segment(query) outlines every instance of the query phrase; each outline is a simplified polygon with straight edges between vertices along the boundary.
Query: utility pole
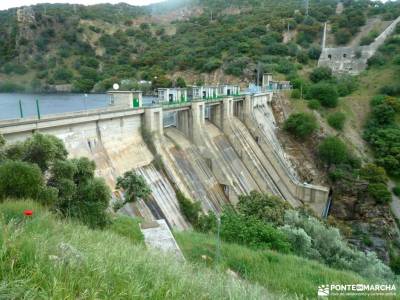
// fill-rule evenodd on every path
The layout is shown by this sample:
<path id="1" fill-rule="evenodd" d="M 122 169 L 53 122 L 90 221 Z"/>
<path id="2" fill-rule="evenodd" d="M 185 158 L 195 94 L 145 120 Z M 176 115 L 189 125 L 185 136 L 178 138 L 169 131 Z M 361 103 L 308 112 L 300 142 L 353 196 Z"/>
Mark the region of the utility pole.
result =
<path id="1" fill-rule="evenodd" d="M 309 4 L 310 6 L 309 0 L 306 0 L 306 16 L 308 16 L 308 12 Z"/>

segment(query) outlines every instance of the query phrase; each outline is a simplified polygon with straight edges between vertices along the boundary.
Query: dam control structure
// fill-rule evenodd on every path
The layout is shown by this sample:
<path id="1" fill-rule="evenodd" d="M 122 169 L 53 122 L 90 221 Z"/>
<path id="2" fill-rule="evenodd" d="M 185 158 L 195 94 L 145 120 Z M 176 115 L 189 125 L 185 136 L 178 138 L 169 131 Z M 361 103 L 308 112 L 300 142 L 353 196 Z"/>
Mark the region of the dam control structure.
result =
<path id="1" fill-rule="evenodd" d="M 211 87 L 188 91 L 180 89 L 170 102 L 169 96 L 163 96 L 164 100 L 147 107 L 143 105 L 141 91 L 110 91 L 110 106 L 106 108 L 78 112 L 44 116 L 40 119 L 30 118 L 0 121 L 0 133 L 11 143 L 23 140 L 37 132 L 55 135 L 63 141 L 71 157 L 88 157 L 96 162 L 96 175 L 103 177 L 113 191 L 113 199 L 124 198 L 123 191 L 114 190 L 117 177 L 129 170 L 135 170 L 144 177 L 152 191 L 151 197 L 145 201 L 141 200 L 134 204 L 128 204 L 121 209 L 125 214 L 139 216 L 149 221 L 165 219 L 170 227 L 181 230 L 191 226 L 181 214 L 175 192 L 179 190 L 189 198 L 199 200 L 204 212 L 212 211 L 218 213 L 225 204 L 236 204 L 240 195 L 254 191 L 266 192 L 282 197 L 294 207 L 308 205 L 321 215 L 328 198 L 329 189 L 325 187 L 302 183 L 288 160 L 275 135 L 274 121 L 271 106 L 273 99 L 273 92 L 269 91 L 250 94 L 240 94 L 237 87 L 227 85 L 223 87 Z M 150 150 L 143 137 L 143 129 L 150 134 L 155 149 Z M 202 98 L 204 90 L 210 97 Z M 175 95 L 173 91 L 166 91 Z"/>

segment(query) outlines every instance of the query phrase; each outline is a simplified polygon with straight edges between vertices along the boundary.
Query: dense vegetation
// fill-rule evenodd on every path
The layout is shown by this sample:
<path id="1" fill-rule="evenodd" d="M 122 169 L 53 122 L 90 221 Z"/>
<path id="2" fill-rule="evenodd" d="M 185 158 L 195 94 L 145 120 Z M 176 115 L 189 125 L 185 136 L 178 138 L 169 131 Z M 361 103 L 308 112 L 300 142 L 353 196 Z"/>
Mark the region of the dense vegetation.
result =
<path id="1" fill-rule="evenodd" d="M 377 279 L 395 279 L 389 267 L 382 263 L 373 252 L 364 253 L 347 244 L 337 228 L 332 227 L 312 216 L 311 212 L 291 210 L 286 202 L 277 197 L 253 192 L 248 195 L 239 196 L 239 201 L 235 211 L 230 207 L 226 207 L 218 218 L 212 213 L 203 216 L 196 220 L 196 229 L 203 232 L 217 234 L 217 231 L 223 241 L 247 246 L 253 249 L 268 249 L 275 250 L 281 253 L 290 253 L 307 258 L 319 261 L 327 265 L 341 270 L 345 269 L 353 271 L 365 277 L 371 277 Z"/>
<path id="2" fill-rule="evenodd" d="M 67 217 L 75 218 L 92 227 L 105 227 L 109 222 L 109 218 L 106 212 L 111 196 L 111 192 L 102 179 L 94 176 L 95 164 L 86 158 L 72 159 L 67 159 L 68 154 L 62 141 L 53 136 L 36 133 L 25 141 L 7 145 L 3 142 L 0 148 L 0 201 L 9 198 L 31 198 L 43 204 Z"/>
<path id="3" fill-rule="evenodd" d="M 107 90 L 115 81 L 119 81 L 123 87 L 149 89 L 148 83 L 138 84 L 139 80 L 153 81 L 153 87 L 176 85 L 182 86 L 182 81 L 169 79 L 170 75 L 179 71 L 193 71 L 198 74 L 221 70 L 226 74 L 252 80 L 257 66 L 259 70 L 284 74 L 293 78 L 298 70 L 319 58 L 319 46 L 323 22 L 330 20 L 339 42 L 346 42 L 346 38 L 355 34 L 368 17 L 380 14 L 386 19 L 393 19 L 399 10 L 397 3 L 376 3 L 372 6 L 368 0 L 358 1 L 344 1 L 344 13 L 338 17 L 335 13 L 336 0 L 310 1 L 309 16 L 305 15 L 304 1 L 294 0 L 279 2 L 271 0 L 229 1 L 188 0 L 176 3 L 170 6 L 154 5 L 147 7 L 135 7 L 124 4 L 91 6 L 56 4 L 44 4 L 33 6 L 23 23 L 17 20 L 15 9 L 0 12 L 0 39 L 5 42 L 0 44 L 0 72 L 17 80 L 0 81 L 0 91 L 26 90 L 45 91 L 59 84 L 71 84 L 75 91 Z M 166 22 L 153 21 L 160 17 L 169 18 L 169 14 L 183 8 L 190 8 L 194 13 L 181 19 L 172 19 Z M 288 42 L 282 42 L 288 28 L 296 35 Z M 145 22 L 138 17 L 146 17 L 149 21 Z"/>

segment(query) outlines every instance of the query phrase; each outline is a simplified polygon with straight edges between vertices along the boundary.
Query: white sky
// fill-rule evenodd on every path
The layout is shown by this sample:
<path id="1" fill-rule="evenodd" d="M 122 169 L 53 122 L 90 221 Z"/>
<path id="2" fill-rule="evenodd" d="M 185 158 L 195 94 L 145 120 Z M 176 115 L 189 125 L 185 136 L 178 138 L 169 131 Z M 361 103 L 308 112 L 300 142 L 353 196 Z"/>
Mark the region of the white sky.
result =
<path id="1" fill-rule="evenodd" d="M 123 2 L 133 5 L 145 5 L 160 2 L 163 0 L 42 0 L 16 0 L 18 1 L 12 0 L 0 0 L 0 10 L 9 9 L 7 8 L 17 7 L 36 4 L 41 3 L 60 3 L 81 4 L 90 5 L 102 3 L 114 3 L 112 4 Z"/>

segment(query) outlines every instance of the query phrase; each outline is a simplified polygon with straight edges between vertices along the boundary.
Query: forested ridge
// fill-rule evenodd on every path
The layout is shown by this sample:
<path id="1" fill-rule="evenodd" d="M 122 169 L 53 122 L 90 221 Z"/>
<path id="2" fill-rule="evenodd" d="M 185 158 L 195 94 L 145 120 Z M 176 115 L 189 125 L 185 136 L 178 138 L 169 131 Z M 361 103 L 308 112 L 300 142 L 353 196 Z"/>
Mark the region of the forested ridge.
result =
<path id="1" fill-rule="evenodd" d="M 336 15 L 337 0 L 310 1 L 307 15 L 304 1 L 295 0 L 285 1 L 216 1 L 194 0 L 190 1 L 174 1 L 142 7 L 137 7 L 124 4 L 113 5 L 105 4 L 89 6 L 61 4 L 42 4 L 19 10 L 15 9 L 0 12 L 0 91 L 47 91 L 55 85 L 71 84 L 74 91 L 102 91 L 108 89 L 114 81 L 121 81 L 134 86 L 139 80 L 153 81 L 153 87 L 175 85 L 174 74 L 183 73 L 182 77 L 191 84 L 205 79 L 201 75 L 218 71 L 244 83 L 253 80 L 256 66 L 266 71 L 291 77 L 305 66 L 314 65 L 319 56 L 323 22 L 330 21 L 338 44 L 344 44 L 356 34 L 368 17 L 377 15 L 386 20 L 394 19 L 400 10 L 397 3 L 382 4 L 369 1 L 344 1 L 344 12 Z M 185 72 L 189 72 L 192 76 L 185 77 Z"/>

